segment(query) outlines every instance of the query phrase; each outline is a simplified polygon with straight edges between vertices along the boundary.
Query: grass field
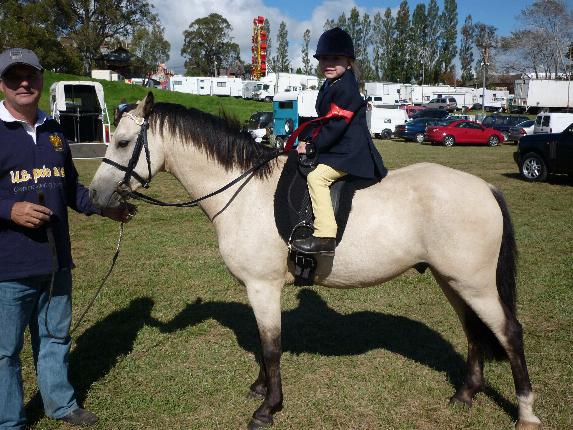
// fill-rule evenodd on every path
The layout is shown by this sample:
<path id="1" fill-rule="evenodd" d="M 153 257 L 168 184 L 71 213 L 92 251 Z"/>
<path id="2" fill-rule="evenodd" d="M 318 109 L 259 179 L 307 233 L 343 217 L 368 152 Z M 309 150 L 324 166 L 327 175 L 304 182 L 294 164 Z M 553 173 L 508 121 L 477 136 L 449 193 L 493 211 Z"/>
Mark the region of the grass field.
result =
<path id="1" fill-rule="evenodd" d="M 244 289 L 229 275 L 220 258 L 212 225 L 199 209 L 159 208 L 141 204 L 136 218 L 126 227 L 121 256 L 108 285 L 78 331 L 70 358 L 72 379 L 82 403 L 102 417 L 98 429 L 243 429 L 258 403 L 245 395 L 258 370 L 252 355 L 258 349 L 258 335 Z M 395 280 L 375 288 L 345 291 L 285 286 L 283 298 L 283 369 L 284 410 L 275 415 L 275 429 L 511 429 L 516 418 L 516 401 L 508 362 L 486 364 L 487 388 L 468 411 L 447 406 L 448 400 L 463 378 L 466 350 L 465 337 L 454 313 L 429 273 L 422 275 L 412 271 Z M 573 229 L 573 182 L 567 177 L 554 178 L 548 183 L 527 183 L 519 179 L 512 156 L 515 146 L 447 148 L 395 141 L 377 141 L 387 165 L 392 169 L 421 161 L 436 162 L 473 173 L 498 186 L 504 192 L 513 217 L 520 254 L 518 310 L 524 331 L 529 369 L 537 396 L 536 411 L 547 429 L 573 429 Z M 119 226 L 110 220 L 71 214 L 73 252 L 77 266 L 74 272 L 74 316 L 78 316 L 95 291 L 113 256 Z M 28 415 L 33 429 L 60 429 L 60 424 L 44 417 L 36 390 L 31 352 L 27 341 L 22 359 Z M 151 194 L 168 199 L 187 198 L 175 178 L 162 173 L 152 183 Z M 99 163 L 95 161 L 76 161 L 83 183 L 89 183 Z"/>

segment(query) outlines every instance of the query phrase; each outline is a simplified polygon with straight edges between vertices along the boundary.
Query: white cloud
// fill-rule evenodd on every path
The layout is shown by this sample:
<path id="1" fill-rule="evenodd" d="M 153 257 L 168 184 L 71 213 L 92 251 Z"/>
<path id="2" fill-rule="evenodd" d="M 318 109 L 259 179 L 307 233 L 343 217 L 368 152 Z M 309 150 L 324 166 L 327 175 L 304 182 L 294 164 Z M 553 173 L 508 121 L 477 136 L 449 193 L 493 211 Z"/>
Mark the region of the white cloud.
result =
<path id="1" fill-rule="evenodd" d="M 284 21 L 287 27 L 289 43 L 289 58 L 294 69 L 302 65 L 302 56 L 301 51 L 303 34 L 307 28 L 311 30 L 310 55 L 314 51 L 318 38 L 322 32 L 324 23 L 328 19 L 336 19 L 343 11 L 348 16 L 351 9 L 357 4 L 353 1 L 343 0 L 326 0 L 315 6 L 310 15 L 310 19 L 303 21 L 299 21 L 277 8 L 266 6 L 263 0 L 231 0 L 216 2 L 201 0 L 176 1 L 170 0 L 150 0 L 165 29 L 165 38 L 171 43 L 171 51 L 168 66 L 177 73 L 184 73 L 184 59 L 180 53 L 183 41 L 183 33 L 195 19 L 207 16 L 211 13 L 218 13 L 227 19 L 233 28 L 232 35 L 234 41 L 239 44 L 241 52 L 241 58 L 249 64 L 251 60 L 251 47 L 252 23 L 255 16 L 261 15 L 270 20 L 273 56 L 276 54 L 276 35 L 280 22 Z M 372 16 L 380 10 L 383 14 L 383 9 L 367 9 L 359 7 L 361 14 L 367 12 Z M 312 59 L 314 65 L 317 63 Z"/>

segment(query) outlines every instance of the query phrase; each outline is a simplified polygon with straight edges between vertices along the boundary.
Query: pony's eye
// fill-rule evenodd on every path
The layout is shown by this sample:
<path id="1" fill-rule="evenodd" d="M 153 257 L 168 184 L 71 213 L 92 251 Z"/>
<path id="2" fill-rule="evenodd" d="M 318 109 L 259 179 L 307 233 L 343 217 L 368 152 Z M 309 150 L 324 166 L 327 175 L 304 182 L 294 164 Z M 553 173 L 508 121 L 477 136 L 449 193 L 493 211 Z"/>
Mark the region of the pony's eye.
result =
<path id="1" fill-rule="evenodd" d="M 122 148 L 126 147 L 127 145 L 128 147 L 129 141 L 127 140 L 121 140 L 119 141 L 118 141 L 117 145 Z"/>

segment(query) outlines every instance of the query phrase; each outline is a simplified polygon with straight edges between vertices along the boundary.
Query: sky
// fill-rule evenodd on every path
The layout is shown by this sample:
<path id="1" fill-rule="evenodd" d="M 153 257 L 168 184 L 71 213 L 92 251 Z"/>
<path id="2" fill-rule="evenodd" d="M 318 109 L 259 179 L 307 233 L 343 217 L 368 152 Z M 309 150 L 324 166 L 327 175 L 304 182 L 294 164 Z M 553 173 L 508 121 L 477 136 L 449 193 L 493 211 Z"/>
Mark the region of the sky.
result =
<path id="1" fill-rule="evenodd" d="M 207 16 L 211 13 L 218 13 L 227 19 L 233 28 L 232 35 L 234 42 L 239 44 L 241 51 L 241 59 L 250 64 L 252 24 L 253 18 L 260 15 L 268 18 L 270 22 L 273 52 L 276 47 L 276 32 L 281 21 L 285 21 L 287 27 L 289 43 L 289 58 L 294 69 L 302 65 L 301 56 L 302 35 L 307 28 L 311 30 L 310 52 L 314 51 L 318 38 L 322 32 L 326 19 L 337 19 L 344 11 L 347 17 L 351 9 L 356 6 L 359 10 L 361 15 L 366 12 L 372 17 L 378 12 L 384 13 L 385 9 L 389 7 L 396 13 L 401 0 L 218 0 L 186 0 L 182 1 L 164 0 L 149 0 L 165 28 L 165 37 L 171 44 L 170 59 L 167 64 L 169 68 L 180 74 L 184 73 L 184 59 L 180 53 L 183 41 L 183 33 L 195 19 Z M 522 9 L 532 4 L 534 0 L 457 0 L 458 12 L 458 29 L 462 26 L 466 16 L 471 14 L 474 23 L 479 21 L 497 27 L 499 36 L 504 36 L 521 27 L 517 17 Z M 418 3 L 428 4 L 430 0 L 408 0 L 411 14 Z M 441 11 L 443 10 L 443 0 L 437 0 Z M 566 3 L 573 5 L 573 0 L 566 0 Z"/>

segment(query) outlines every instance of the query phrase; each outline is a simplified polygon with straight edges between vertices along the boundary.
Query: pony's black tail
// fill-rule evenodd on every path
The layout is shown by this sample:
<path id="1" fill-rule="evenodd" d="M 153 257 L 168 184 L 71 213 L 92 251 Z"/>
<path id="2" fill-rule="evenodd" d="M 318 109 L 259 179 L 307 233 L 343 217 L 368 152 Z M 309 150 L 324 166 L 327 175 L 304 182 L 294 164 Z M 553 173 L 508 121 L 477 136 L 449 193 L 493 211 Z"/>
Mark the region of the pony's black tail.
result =
<path id="1" fill-rule="evenodd" d="M 517 315 L 516 308 L 516 281 L 517 259 L 517 248 L 515 240 L 514 231 L 508 208 L 502 193 L 498 190 L 492 187 L 491 191 L 499 206 L 502 213 L 503 221 L 503 232 L 496 272 L 496 281 L 498 293 L 501 299 L 507 319 L 515 320 Z M 501 360 L 507 358 L 507 354 L 493 333 L 481 320 L 469 306 L 466 306 L 465 313 L 465 322 L 468 333 L 472 341 L 480 345 L 486 358 Z"/>

